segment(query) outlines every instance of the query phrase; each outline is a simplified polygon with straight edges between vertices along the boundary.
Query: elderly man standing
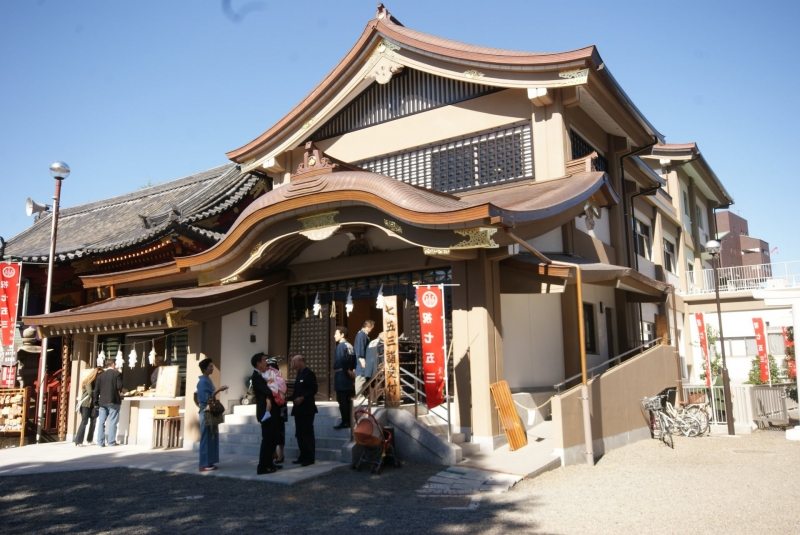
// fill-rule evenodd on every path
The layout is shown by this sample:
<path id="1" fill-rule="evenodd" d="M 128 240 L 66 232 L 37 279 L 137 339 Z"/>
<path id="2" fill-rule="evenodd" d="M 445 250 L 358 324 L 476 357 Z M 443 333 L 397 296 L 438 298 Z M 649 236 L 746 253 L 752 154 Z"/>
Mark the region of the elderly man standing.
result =
<path id="1" fill-rule="evenodd" d="M 318 410 L 315 403 L 315 397 L 318 388 L 314 372 L 306 366 L 305 360 L 302 355 L 294 355 L 291 361 L 292 368 L 297 372 L 292 398 L 293 404 L 292 415 L 295 419 L 295 435 L 297 440 L 299 452 L 298 459 L 291 462 L 305 466 L 313 465 L 315 461 L 314 417 Z"/>

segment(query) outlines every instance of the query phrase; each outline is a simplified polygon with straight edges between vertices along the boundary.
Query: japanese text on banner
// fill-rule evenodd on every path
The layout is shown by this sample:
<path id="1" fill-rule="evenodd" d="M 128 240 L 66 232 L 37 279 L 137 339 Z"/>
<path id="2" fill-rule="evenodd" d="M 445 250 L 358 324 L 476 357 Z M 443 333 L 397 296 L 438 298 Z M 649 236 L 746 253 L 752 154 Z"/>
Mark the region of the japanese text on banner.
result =
<path id="1" fill-rule="evenodd" d="M 756 343 L 760 365 L 760 381 L 765 382 L 770 381 L 769 367 L 764 323 L 762 318 L 753 318 L 753 325 L 755 333 Z"/>
<path id="2" fill-rule="evenodd" d="M 711 369 L 709 353 L 703 314 L 695 314 L 695 319 L 698 330 L 698 334 L 703 355 L 705 362 L 706 386 L 711 386 Z"/>
<path id="3" fill-rule="evenodd" d="M 17 317 L 17 313 L 21 268 L 21 264 L 4 262 L 0 264 L 0 326 L 2 334 L 0 341 L 1 346 L 12 346 L 14 343 L 14 334 Z"/>
<path id="4" fill-rule="evenodd" d="M 444 381 L 445 349 L 446 343 L 444 329 L 444 303 L 442 286 L 420 286 L 416 288 L 419 296 L 420 333 L 422 340 L 423 368 L 426 397 L 428 410 L 444 403 Z"/>

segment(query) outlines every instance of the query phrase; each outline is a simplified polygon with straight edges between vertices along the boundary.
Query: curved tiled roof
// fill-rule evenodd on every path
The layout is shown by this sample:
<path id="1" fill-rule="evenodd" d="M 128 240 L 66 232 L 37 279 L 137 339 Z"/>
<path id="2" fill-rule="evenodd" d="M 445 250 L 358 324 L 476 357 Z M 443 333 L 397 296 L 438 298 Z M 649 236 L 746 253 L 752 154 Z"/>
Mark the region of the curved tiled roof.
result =
<path id="1" fill-rule="evenodd" d="M 243 146 L 227 153 L 227 157 L 234 161 L 241 162 L 254 150 L 300 118 L 303 114 L 316 105 L 321 97 L 338 83 L 342 74 L 353 65 L 374 41 L 377 36 L 381 35 L 402 45 L 425 52 L 469 63 L 481 62 L 503 66 L 524 66 L 539 67 L 551 65 L 553 69 L 558 69 L 573 61 L 595 59 L 597 64 L 601 61 L 594 45 L 571 51 L 556 53 L 544 53 L 515 51 L 471 45 L 419 32 L 394 23 L 389 19 L 382 20 L 374 19 L 370 21 L 356 44 L 332 71 L 293 109 L 276 124 L 259 137 Z"/>
<path id="2" fill-rule="evenodd" d="M 358 204 L 373 206 L 388 214 L 413 224 L 443 228 L 450 226 L 461 228 L 465 223 L 497 216 L 511 223 L 521 223 L 543 219 L 574 208 L 602 190 L 603 206 L 616 203 L 617 197 L 603 172 L 584 172 L 562 179 L 543 182 L 528 180 L 502 186 L 479 190 L 456 196 L 414 186 L 386 176 L 370 172 L 347 169 L 295 180 L 289 184 L 271 191 L 255 200 L 242 212 L 224 237 L 215 245 L 202 253 L 177 259 L 178 267 L 198 266 L 227 254 L 253 228 L 266 218 L 283 215 L 295 217 L 311 210 Z"/>
<path id="3" fill-rule="evenodd" d="M 156 239 L 173 228 L 182 227 L 195 234 L 213 241 L 219 240 L 223 235 L 191 224 L 223 212 L 246 196 L 260 178 L 253 175 L 241 173 L 235 164 L 229 163 L 212 169 L 159 185 L 123 195 L 60 210 L 58 223 L 57 260 L 63 261 L 81 258 L 88 255 L 124 249 Z M 46 261 L 49 254 L 51 214 L 46 213 L 28 229 L 9 240 L 4 254 L 19 257 L 24 261 Z M 177 207 L 179 215 L 173 212 L 173 207 Z"/>

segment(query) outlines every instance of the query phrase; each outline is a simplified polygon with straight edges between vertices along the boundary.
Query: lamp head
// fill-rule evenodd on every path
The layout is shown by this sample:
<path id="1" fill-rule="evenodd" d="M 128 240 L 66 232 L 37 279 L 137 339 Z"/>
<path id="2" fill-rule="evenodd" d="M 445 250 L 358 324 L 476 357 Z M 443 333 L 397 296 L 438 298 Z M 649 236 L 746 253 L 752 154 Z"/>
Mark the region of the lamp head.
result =
<path id="1" fill-rule="evenodd" d="M 62 180 L 68 177 L 70 173 L 70 168 L 65 162 L 57 161 L 50 165 L 50 172 L 53 177 L 58 180 Z"/>
<path id="2" fill-rule="evenodd" d="M 720 253 L 721 247 L 719 242 L 715 240 L 710 240 L 704 245 L 706 252 L 714 256 Z"/>

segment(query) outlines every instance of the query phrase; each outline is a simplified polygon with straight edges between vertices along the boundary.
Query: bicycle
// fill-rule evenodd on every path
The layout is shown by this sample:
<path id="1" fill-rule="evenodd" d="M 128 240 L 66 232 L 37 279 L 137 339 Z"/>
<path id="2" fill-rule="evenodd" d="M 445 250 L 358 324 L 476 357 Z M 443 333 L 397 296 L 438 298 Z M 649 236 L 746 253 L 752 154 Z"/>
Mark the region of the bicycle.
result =
<path id="1" fill-rule="evenodd" d="M 703 428 L 701 421 L 695 416 L 691 414 L 685 409 L 678 410 L 667 400 L 665 412 L 673 430 L 677 430 L 688 437 L 694 437 L 700 435 Z"/>
<path id="2" fill-rule="evenodd" d="M 641 401 L 644 409 L 648 411 L 650 415 L 650 428 L 653 438 L 658 438 L 668 446 L 674 450 L 674 443 L 672 435 L 672 431 L 666 415 L 663 411 L 661 399 L 658 395 L 652 398 L 643 398 Z"/>

